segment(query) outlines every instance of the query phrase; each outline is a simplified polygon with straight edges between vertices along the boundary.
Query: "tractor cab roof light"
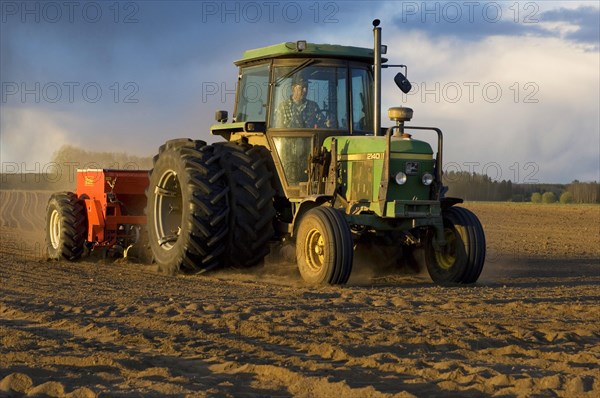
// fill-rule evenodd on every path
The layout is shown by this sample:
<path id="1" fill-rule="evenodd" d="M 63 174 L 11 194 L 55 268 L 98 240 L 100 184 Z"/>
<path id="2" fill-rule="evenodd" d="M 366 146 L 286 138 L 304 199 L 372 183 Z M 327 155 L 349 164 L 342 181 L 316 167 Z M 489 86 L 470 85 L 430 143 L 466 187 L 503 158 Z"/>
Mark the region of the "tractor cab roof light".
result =
<path id="1" fill-rule="evenodd" d="M 301 40 L 296 42 L 296 50 L 300 52 L 301 52 L 307 49 L 307 44 L 306 40 Z"/>

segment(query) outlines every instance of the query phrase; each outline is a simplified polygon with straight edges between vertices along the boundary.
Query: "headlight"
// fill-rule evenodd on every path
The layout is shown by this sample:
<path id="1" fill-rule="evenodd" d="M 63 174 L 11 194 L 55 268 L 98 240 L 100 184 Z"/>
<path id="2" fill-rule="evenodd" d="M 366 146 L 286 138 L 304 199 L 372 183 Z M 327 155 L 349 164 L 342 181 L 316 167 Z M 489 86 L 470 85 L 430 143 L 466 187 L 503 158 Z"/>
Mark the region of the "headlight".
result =
<path id="1" fill-rule="evenodd" d="M 395 176 L 395 180 L 398 185 L 402 185 L 406 183 L 407 179 L 407 175 L 403 172 L 398 172 Z"/>
<path id="2" fill-rule="evenodd" d="M 422 177 L 422 183 L 427 186 L 431 185 L 434 180 L 434 177 L 429 173 L 425 173 Z"/>

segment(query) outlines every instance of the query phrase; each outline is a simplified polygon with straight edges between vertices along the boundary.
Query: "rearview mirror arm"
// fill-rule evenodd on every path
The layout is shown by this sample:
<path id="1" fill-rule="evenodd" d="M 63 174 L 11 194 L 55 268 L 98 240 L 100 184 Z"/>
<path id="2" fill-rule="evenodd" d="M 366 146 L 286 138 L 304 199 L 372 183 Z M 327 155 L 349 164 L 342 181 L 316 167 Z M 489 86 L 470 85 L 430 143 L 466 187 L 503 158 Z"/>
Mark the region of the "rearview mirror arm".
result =
<path id="1" fill-rule="evenodd" d="M 406 78 L 408 78 L 407 67 L 407 65 L 397 64 L 399 65 L 383 65 L 380 67 L 385 68 L 397 67 L 404 68 L 404 74 Z"/>

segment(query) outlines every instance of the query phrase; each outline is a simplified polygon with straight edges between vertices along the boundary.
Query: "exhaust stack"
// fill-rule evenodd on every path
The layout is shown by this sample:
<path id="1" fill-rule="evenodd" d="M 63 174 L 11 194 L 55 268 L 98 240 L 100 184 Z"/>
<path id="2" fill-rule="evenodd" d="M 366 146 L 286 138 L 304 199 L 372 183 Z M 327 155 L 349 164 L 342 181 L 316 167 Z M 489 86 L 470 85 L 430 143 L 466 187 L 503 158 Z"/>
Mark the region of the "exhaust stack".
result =
<path id="1" fill-rule="evenodd" d="M 381 125 L 381 28 L 379 27 L 380 21 L 378 18 L 373 21 L 374 45 L 374 85 L 374 111 L 373 115 L 374 117 L 373 124 L 374 136 L 380 135 Z"/>

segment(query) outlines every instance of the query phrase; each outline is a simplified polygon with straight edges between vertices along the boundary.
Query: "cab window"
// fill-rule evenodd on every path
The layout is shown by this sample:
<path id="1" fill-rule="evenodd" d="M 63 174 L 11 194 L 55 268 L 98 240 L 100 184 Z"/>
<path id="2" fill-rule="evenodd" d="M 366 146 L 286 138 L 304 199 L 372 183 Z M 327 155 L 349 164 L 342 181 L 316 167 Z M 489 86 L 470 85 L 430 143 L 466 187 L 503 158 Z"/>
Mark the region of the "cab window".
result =
<path id="1" fill-rule="evenodd" d="M 352 104 L 352 110 L 353 130 L 364 131 L 371 131 L 373 124 L 372 105 L 373 101 L 372 96 L 372 91 L 373 83 L 371 75 L 367 69 L 357 68 L 351 68 Z"/>
<path id="2" fill-rule="evenodd" d="M 310 66 L 298 69 L 298 66 L 275 67 L 274 76 L 273 107 L 271 114 L 270 126 L 273 128 L 292 129 L 348 129 L 346 82 L 346 68 L 331 66 Z"/>
<path id="3" fill-rule="evenodd" d="M 253 121 L 257 122 L 262 121 L 266 121 L 266 107 L 268 94 L 269 66 L 268 64 L 241 68 L 241 78 L 238 89 L 238 94 L 236 106 L 235 118 L 235 122 Z"/>

